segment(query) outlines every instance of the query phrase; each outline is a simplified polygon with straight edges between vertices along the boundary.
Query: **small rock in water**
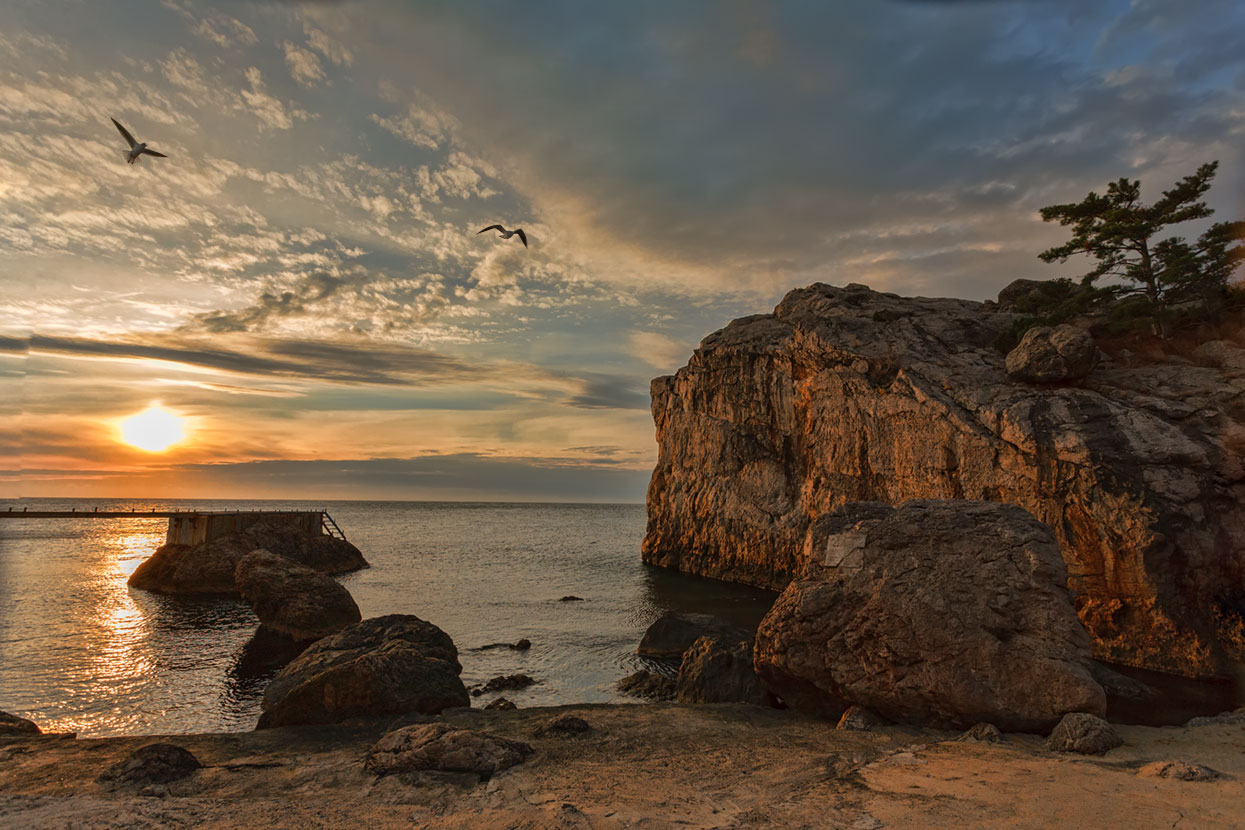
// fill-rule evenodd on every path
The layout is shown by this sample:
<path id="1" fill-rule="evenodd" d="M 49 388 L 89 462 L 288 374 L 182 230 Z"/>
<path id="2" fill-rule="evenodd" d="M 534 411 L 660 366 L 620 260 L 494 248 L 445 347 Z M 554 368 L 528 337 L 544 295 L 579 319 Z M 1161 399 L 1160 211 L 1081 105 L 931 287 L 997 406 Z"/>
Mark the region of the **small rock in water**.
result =
<path id="1" fill-rule="evenodd" d="M 650 625 L 637 648 L 637 654 L 648 658 L 681 660 L 688 649 L 701 637 L 709 636 L 730 643 L 751 640 L 750 632 L 743 628 L 711 615 L 696 613 L 667 612 Z"/>
<path id="2" fill-rule="evenodd" d="M 515 710 L 518 708 L 516 704 L 504 697 L 499 697 L 488 704 L 483 708 L 486 710 L 505 710 L 503 711 Z"/>
<path id="3" fill-rule="evenodd" d="M 143 746 L 122 760 L 111 766 L 98 776 L 97 783 L 107 788 L 114 788 L 123 786 L 142 787 L 166 784 L 189 776 L 202 766 L 192 753 L 177 745 L 165 743 L 155 743 Z"/>
<path id="4" fill-rule="evenodd" d="M 1003 741 L 1003 736 L 999 729 L 992 724 L 983 722 L 974 725 L 954 740 L 961 741 L 970 741 L 996 743 Z"/>
<path id="5" fill-rule="evenodd" d="M 476 687 L 471 690 L 471 694 L 477 697 L 489 692 L 523 689 L 538 682 L 533 678 L 523 673 L 518 673 L 510 675 L 494 677 L 481 686 Z"/>
<path id="6" fill-rule="evenodd" d="M 585 601 L 584 598 L 573 595 L 568 595 L 560 598 L 559 602 L 576 602 Z"/>
<path id="7" fill-rule="evenodd" d="M 1137 774 L 1143 777 L 1153 777 L 1170 778 L 1183 781 L 1204 781 L 1215 780 L 1221 777 L 1221 773 L 1217 771 L 1199 764 L 1181 761 L 1168 760 L 1153 762 L 1142 767 Z"/>
<path id="8" fill-rule="evenodd" d="M 886 721 L 868 709 L 861 706 L 853 705 L 846 710 L 838 721 L 836 729 L 859 731 L 871 731 L 874 727 L 885 725 Z"/>
<path id="9" fill-rule="evenodd" d="M 371 750 L 365 763 L 365 770 L 381 775 L 426 770 L 473 773 L 482 781 L 488 780 L 492 775 L 521 763 L 535 751 L 530 745 L 498 736 L 441 723 L 433 723 L 400 728 L 384 735 Z"/>
<path id="10" fill-rule="evenodd" d="M 1110 724 L 1101 718 L 1087 713 L 1067 713 L 1052 732 L 1045 743 L 1047 749 L 1058 752 L 1073 752 L 1083 754 L 1101 755 L 1112 749 L 1123 745 L 1124 741 Z"/>
<path id="11" fill-rule="evenodd" d="M 507 648 L 519 651 L 525 651 L 531 648 L 531 644 L 530 640 L 524 638 L 512 643 L 507 643 L 501 642 L 488 644 L 480 647 L 476 650 L 487 650 L 503 648 Z"/>
<path id="12" fill-rule="evenodd" d="M 0 736 L 21 736 L 42 734 L 40 728 L 32 721 L 0 710 Z"/>
<path id="13" fill-rule="evenodd" d="M 551 721 L 537 729 L 534 734 L 538 736 L 556 736 L 577 735 L 589 732 L 592 728 L 585 720 L 573 715 L 563 715 Z"/>
<path id="14" fill-rule="evenodd" d="M 642 669 L 618 681 L 616 688 L 622 693 L 651 700 L 672 701 L 676 698 L 676 682 L 674 678 L 652 672 L 646 669 Z"/>

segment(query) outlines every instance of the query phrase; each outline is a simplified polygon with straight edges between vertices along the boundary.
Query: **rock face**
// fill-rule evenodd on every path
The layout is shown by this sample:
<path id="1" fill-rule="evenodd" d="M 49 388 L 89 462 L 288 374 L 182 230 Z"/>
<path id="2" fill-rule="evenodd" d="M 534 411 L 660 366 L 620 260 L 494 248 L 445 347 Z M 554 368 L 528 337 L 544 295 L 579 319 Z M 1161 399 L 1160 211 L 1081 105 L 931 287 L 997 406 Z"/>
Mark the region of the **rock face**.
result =
<path id="1" fill-rule="evenodd" d="M 203 766 L 191 752 L 177 745 L 165 743 L 155 743 L 143 746 L 121 761 L 108 768 L 97 778 L 97 782 L 106 788 L 131 787 L 143 787 L 155 784 L 166 784 L 189 776 Z"/>
<path id="2" fill-rule="evenodd" d="M 648 526 L 643 545 L 644 561 L 707 576 L 781 590 L 797 571 L 810 523 L 848 501 L 898 502 L 921 498 L 985 500 L 1019 505 L 1056 530 L 1080 616 L 1094 640 L 1094 655 L 1109 662 L 1196 677 L 1227 676 L 1230 661 L 1245 659 L 1240 612 L 1245 604 L 1245 372 L 1241 344 L 1226 343 L 1211 365 L 1100 366 L 1078 386 L 1036 386 L 1011 380 L 992 341 L 1017 318 L 973 301 L 898 297 L 855 285 L 840 288 L 820 284 L 790 292 L 773 313 L 743 318 L 704 339 L 686 367 L 651 384 L 660 455 L 648 491 Z"/>
<path id="3" fill-rule="evenodd" d="M 0 736 L 29 736 L 42 734 L 40 728 L 32 721 L 0 710 Z"/>
<path id="4" fill-rule="evenodd" d="M 459 675 L 461 671 L 456 649 L 450 637 L 434 625 L 411 615 L 391 615 L 365 620 L 327 638 L 318 640 L 277 674 L 265 690 L 258 728 L 303 724 L 333 723 L 354 717 L 413 712 L 432 714 L 451 707 L 468 706 L 470 699 Z"/>
<path id="5" fill-rule="evenodd" d="M 854 503 L 820 518 L 810 530 L 804 566 L 761 623 L 756 636 L 755 665 L 763 683 L 789 706 L 837 715 L 849 704 L 859 704 L 893 721 L 963 728 L 984 720 L 1010 731 L 1046 731 L 1068 712 L 1105 713 L 1105 694 L 1090 673 L 1090 642 L 1073 609 L 1064 565 L 1050 529 L 1016 506 L 967 501 L 911 501 L 897 508 L 878 503 Z"/>
<path id="6" fill-rule="evenodd" d="M 1057 383 L 1078 380 L 1088 376 L 1099 361 L 1099 352 L 1090 333 L 1084 329 L 1065 324 L 1054 327 L 1037 326 L 1027 331 L 1018 345 L 1007 354 L 1005 364 L 1006 374 L 1015 379 L 1035 383 Z"/>
<path id="7" fill-rule="evenodd" d="M 680 660 L 687 649 L 700 637 L 707 636 L 733 641 L 752 639 L 750 632 L 711 615 L 695 613 L 667 612 L 657 619 L 646 631 L 637 649 L 637 655 L 653 658 Z"/>
<path id="8" fill-rule="evenodd" d="M 226 535 L 200 545 L 163 545 L 134 571 L 128 582 L 129 586 L 158 593 L 215 595 L 236 594 L 235 573 L 239 561 L 253 550 L 262 549 L 287 558 L 319 572 L 329 574 L 345 573 L 369 566 L 360 552 L 352 543 L 334 537 L 306 533 L 276 515 L 254 524 L 237 533 Z"/>
<path id="9" fill-rule="evenodd" d="M 239 592 L 250 605 L 264 627 L 297 643 L 307 644 L 340 631 L 361 620 L 361 614 L 349 591 L 331 578 L 285 557 L 258 548 L 239 559 L 234 578 Z"/>
<path id="10" fill-rule="evenodd" d="M 1112 749 L 1123 745 L 1124 741 L 1110 724 L 1098 717 L 1085 713 L 1070 713 L 1060 721 L 1045 742 L 1046 748 L 1058 752 L 1101 755 Z"/>
<path id="11" fill-rule="evenodd" d="M 677 701 L 681 703 L 744 703 L 769 706 L 770 696 L 753 670 L 752 640 L 730 642 L 708 636 L 697 639 L 684 653 L 676 683 Z"/>
<path id="12" fill-rule="evenodd" d="M 532 747 L 525 743 L 442 723 L 433 723 L 405 727 L 391 732 L 382 737 L 369 753 L 364 767 L 369 771 L 380 775 L 429 770 L 474 773 L 482 780 L 520 763 L 533 753 Z"/>

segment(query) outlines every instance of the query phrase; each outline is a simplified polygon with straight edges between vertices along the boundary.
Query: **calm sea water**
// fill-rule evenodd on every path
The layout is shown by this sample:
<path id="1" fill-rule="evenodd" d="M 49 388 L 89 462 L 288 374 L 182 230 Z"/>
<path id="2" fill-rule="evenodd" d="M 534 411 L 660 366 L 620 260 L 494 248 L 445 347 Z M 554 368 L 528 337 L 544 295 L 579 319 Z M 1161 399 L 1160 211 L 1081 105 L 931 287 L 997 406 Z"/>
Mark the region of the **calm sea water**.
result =
<path id="1" fill-rule="evenodd" d="M 639 548 L 645 525 L 644 506 L 369 502 L 21 500 L 0 505 L 32 510 L 271 509 L 327 509 L 373 567 L 341 578 L 366 618 L 391 613 L 411 613 L 438 625 L 454 637 L 468 686 L 500 674 L 524 672 L 539 680 L 538 686 L 506 695 L 521 706 L 625 700 L 612 689 L 616 680 L 644 664 L 633 651 L 645 628 L 666 610 L 703 611 L 754 627 L 775 595 L 736 585 L 676 574 L 641 564 Z M 170 598 L 126 587 L 127 577 L 165 539 L 166 519 L 0 520 L 0 709 L 34 719 L 47 731 L 75 731 L 85 736 L 250 730 L 254 726 L 268 675 L 249 675 L 238 668 L 238 657 L 258 622 L 248 607 L 238 600 Z M 531 651 L 474 650 L 483 644 L 530 638 Z M 566 594 L 585 598 L 583 602 L 558 602 Z"/>

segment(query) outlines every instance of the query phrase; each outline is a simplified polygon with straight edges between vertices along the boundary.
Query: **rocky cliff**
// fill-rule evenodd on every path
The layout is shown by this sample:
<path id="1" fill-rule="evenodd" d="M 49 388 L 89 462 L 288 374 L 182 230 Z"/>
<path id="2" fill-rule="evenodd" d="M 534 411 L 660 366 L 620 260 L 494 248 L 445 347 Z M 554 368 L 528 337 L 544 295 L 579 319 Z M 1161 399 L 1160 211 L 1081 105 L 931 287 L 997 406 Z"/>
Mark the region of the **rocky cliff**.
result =
<path id="1" fill-rule="evenodd" d="M 772 314 L 741 318 L 707 337 L 679 373 L 652 381 L 652 403 L 660 454 L 648 493 L 649 522 L 643 546 L 644 561 L 712 577 L 780 589 L 800 569 L 811 521 L 847 502 L 967 498 L 1020 505 L 1054 529 L 1075 591 L 1077 612 L 1094 641 L 1095 656 L 1118 663 L 1195 677 L 1224 676 L 1244 659 L 1241 613 L 1245 603 L 1245 349 L 1224 340 L 1199 348 L 1197 359 L 1131 366 L 1108 358 L 1075 384 L 1033 384 L 1011 379 L 993 340 L 1016 319 L 992 304 L 952 299 L 904 298 L 855 285 L 840 288 L 819 284 L 790 292 Z"/>

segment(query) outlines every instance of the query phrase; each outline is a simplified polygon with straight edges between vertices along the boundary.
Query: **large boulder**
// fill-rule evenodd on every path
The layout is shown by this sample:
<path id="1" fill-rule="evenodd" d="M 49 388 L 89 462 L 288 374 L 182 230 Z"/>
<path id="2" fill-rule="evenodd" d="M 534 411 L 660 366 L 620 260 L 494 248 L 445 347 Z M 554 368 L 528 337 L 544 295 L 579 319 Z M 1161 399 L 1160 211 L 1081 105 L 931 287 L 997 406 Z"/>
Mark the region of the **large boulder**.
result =
<path id="1" fill-rule="evenodd" d="M 431 723 L 404 727 L 385 734 L 370 751 L 365 762 L 366 770 L 380 775 L 422 771 L 473 773 L 482 780 L 522 762 L 533 753 L 532 747 L 526 743 L 442 723 Z"/>
<path id="2" fill-rule="evenodd" d="M 360 611 L 348 590 L 330 577 L 283 556 L 279 556 L 261 548 L 241 557 L 235 571 L 235 581 L 242 598 L 248 602 L 264 627 L 297 643 L 307 644 L 340 631 L 361 620 Z"/>
<path id="3" fill-rule="evenodd" d="M 705 338 L 685 368 L 651 384 L 659 454 L 648 492 L 648 526 L 642 549 L 645 562 L 696 574 L 780 590 L 796 575 L 809 523 L 846 502 L 881 501 L 895 505 L 911 499 L 977 499 L 1020 505 L 1055 530 L 1080 616 L 1093 639 L 1095 657 L 1113 663 L 1194 677 L 1227 677 L 1245 656 L 1241 611 L 1245 604 L 1245 367 L 1241 347 L 1226 343 L 1214 365 L 1145 361 L 1103 363 L 1077 386 L 1018 384 L 1007 376 L 1004 356 L 992 344 L 1020 318 L 968 300 L 900 297 L 855 286 L 816 285 L 790 292 L 772 313 L 746 317 Z"/>
<path id="4" fill-rule="evenodd" d="M 1064 383 L 1085 378 L 1099 362 L 1099 351 L 1090 333 L 1086 329 L 1064 324 L 1054 327 L 1036 326 L 1026 332 L 1018 345 L 1007 354 L 1005 361 L 1006 372 L 1013 379 L 1036 383 Z"/>
<path id="5" fill-rule="evenodd" d="M 637 648 L 637 655 L 651 658 L 679 660 L 687 649 L 699 638 L 707 636 L 729 640 L 751 639 L 751 632 L 709 614 L 675 612 L 671 611 L 664 614 L 650 625 Z"/>
<path id="6" fill-rule="evenodd" d="M 768 706 L 771 698 L 754 671 L 751 640 L 726 641 L 710 636 L 698 638 L 684 653 L 676 683 L 677 701 L 681 703 L 743 703 Z"/>
<path id="7" fill-rule="evenodd" d="M 470 698 L 459 676 L 461 669 L 451 637 L 436 626 L 411 615 L 390 615 L 362 621 L 314 643 L 275 676 L 264 692 L 258 728 L 303 724 L 335 723 L 351 718 L 411 712 L 433 714 L 448 708 L 469 706 Z"/>
<path id="8" fill-rule="evenodd" d="M 786 589 L 759 626 L 755 648 L 756 670 L 767 687 L 790 707 L 839 715 L 849 704 L 859 704 L 891 720 L 962 729 L 984 720 L 1008 731 L 1045 731 L 1068 712 L 1105 713 L 1105 693 L 1090 674 L 1090 642 L 1073 609 L 1065 569 L 1052 530 L 1018 507 L 967 501 L 912 501 L 897 508 L 878 503 L 855 503 L 820 518 L 810 529 L 803 572 Z"/>
<path id="9" fill-rule="evenodd" d="M 256 522 L 236 533 L 228 534 L 199 545 L 163 545 L 134 571 L 127 583 L 132 587 L 166 594 L 237 595 L 235 572 L 239 561 L 252 550 L 263 549 L 325 574 L 339 574 L 369 567 L 359 549 L 346 540 L 305 531 L 289 520 L 275 515 Z"/>

